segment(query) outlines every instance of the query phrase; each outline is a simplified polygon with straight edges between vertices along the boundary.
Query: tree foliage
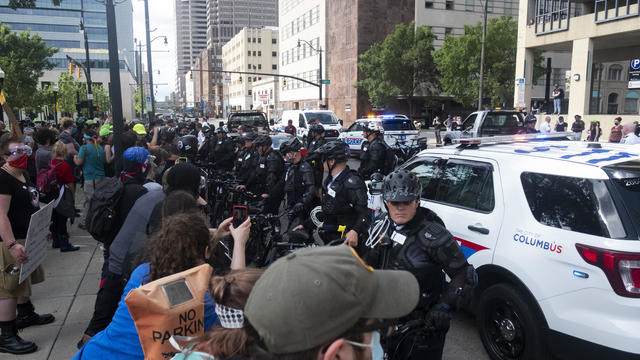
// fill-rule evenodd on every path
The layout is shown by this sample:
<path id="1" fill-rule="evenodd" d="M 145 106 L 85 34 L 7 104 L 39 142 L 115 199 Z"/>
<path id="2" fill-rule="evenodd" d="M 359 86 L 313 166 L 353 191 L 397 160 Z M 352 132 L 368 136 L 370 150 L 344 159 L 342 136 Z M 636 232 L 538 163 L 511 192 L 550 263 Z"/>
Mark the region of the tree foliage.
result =
<path id="1" fill-rule="evenodd" d="M 447 36 L 441 49 L 434 52 L 434 58 L 441 76 L 440 81 L 442 89 L 449 95 L 453 96 L 455 100 L 465 105 L 477 104 L 480 73 L 480 64 L 482 37 L 482 22 L 473 26 L 465 25 L 465 35 L 457 36 Z M 483 89 L 483 97 L 491 99 L 491 103 L 496 105 L 505 102 L 509 104 L 513 103 L 513 97 L 515 82 L 515 68 L 517 37 L 517 20 L 507 16 L 489 20 L 487 30 L 485 61 L 485 79 Z M 542 64 L 543 59 L 540 53 L 536 53 L 534 60 L 534 82 L 544 71 Z"/>
<path id="2" fill-rule="evenodd" d="M 59 49 L 48 47 L 38 34 L 31 35 L 29 30 L 18 33 L 12 33 L 8 25 L 1 25 L 0 30 L 0 67 L 5 73 L 3 88 L 8 102 L 15 108 L 21 109 L 39 104 L 38 79 L 43 76 L 45 69 L 51 69 L 55 66 L 48 61 L 49 57 L 56 53 Z"/>
<path id="3" fill-rule="evenodd" d="M 77 81 L 73 76 L 63 71 L 60 76 L 58 83 L 59 88 L 58 99 L 60 110 L 63 114 L 70 115 L 76 112 L 76 104 L 80 101 L 87 100 L 87 90 L 86 83 Z M 103 113 L 109 111 L 111 108 L 111 102 L 106 89 L 100 84 L 93 83 L 92 88 L 93 98 L 92 103 L 99 108 L 99 113 Z M 81 109 L 80 114 L 86 117 L 88 114 L 87 108 Z"/>
<path id="4" fill-rule="evenodd" d="M 411 99 L 419 89 L 423 95 L 430 95 L 437 89 L 436 82 L 437 71 L 432 56 L 434 36 L 429 28 L 425 26 L 415 27 L 415 23 L 413 22 L 408 25 L 401 24 L 396 26 L 395 30 L 385 38 L 383 42 L 374 44 L 370 49 L 360 55 L 358 67 L 364 75 L 363 80 L 357 82 L 355 86 L 366 91 L 372 104 L 376 106 L 383 106 L 399 96 L 406 97 L 411 104 Z"/>
<path id="5" fill-rule="evenodd" d="M 138 85 L 134 94 L 133 99 L 135 111 L 139 114 L 142 114 L 142 110 L 141 95 L 142 97 L 141 91 L 142 89 L 140 85 Z"/>

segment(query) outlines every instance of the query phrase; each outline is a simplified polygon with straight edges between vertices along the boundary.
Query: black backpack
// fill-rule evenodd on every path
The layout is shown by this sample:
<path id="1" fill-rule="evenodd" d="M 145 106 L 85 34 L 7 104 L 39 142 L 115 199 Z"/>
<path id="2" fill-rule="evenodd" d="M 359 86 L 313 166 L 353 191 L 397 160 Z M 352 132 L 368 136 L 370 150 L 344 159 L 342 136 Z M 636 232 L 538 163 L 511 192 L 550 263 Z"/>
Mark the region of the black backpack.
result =
<path id="1" fill-rule="evenodd" d="M 117 207 L 123 192 L 124 188 L 122 181 L 118 178 L 114 177 L 105 177 L 96 184 L 96 188 L 90 200 L 88 210 L 85 221 L 86 228 L 93 238 L 109 246 L 119 231 L 119 227 L 116 223 L 117 219 Z"/>
<path id="2" fill-rule="evenodd" d="M 395 168 L 397 164 L 397 159 L 394 150 L 384 142 L 383 143 L 385 147 L 385 158 L 384 171 L 384 175 L 386 175 L 392 172 Z"/>

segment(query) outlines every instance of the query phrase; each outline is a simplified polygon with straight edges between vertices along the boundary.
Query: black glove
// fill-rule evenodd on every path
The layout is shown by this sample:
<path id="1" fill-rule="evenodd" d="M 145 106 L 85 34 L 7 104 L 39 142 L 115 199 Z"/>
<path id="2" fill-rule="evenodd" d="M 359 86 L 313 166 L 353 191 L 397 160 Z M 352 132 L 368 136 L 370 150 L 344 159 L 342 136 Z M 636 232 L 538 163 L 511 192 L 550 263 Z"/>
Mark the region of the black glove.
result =
<path id="1" fill-rule="evenodd" d="M 292 210 L 293 214 L 297 214 L 301 213 L 304 209 L 304 204 L 302 203 L 297 203 L 293 206 Z"/>
<path id="2" fill-rule="evenodd" d="M 450 324 L 451 317 L 449 309 L 449 306 L 445 303 L 442 302 L 435 305 L 427 312 L 425 322 L 426 320 L 426 326 L 431 329 L 441 331 L 448 331 Z"/>

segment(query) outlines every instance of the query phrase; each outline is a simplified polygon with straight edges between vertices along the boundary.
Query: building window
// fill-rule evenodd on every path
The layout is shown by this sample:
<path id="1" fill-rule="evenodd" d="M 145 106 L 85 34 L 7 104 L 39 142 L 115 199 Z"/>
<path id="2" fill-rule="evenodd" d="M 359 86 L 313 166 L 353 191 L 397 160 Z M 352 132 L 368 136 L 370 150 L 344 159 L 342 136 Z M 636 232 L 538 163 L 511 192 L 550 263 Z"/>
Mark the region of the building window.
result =
<path id="1" fill-rule="evenodd" d="M 618 106 L 617 102 L 618 98 L 618 94 L 616 93 L 610 93 L 608 97 L 607 114 L 617 114 L 618 110 Z"/>
<path id="2" fill-rule="evenodd" d="M 261 51 L 258 51 L 258 56 L 261 56 Z"/>
<path id="3" fill-rule="evenodd" d="M 431 0 L 425 0 L 425 8 L 433 8 L 433 1 Z"/>
<path id="4" fill-rule="evenodd" d="M 258 63 L 258 69 L 261 69 L 262 68 L 260 63 L 259 65 Z"/>
<path id="5" fill-rule="evenodd" d="M 253 56 L 256 56 L 256 51 L 253 51 Z"/>
<path id="6" fill-rule="evenodd" d="M 454 2 L 451 0 L 446 0 L 445 5 L 445 9 L 448 10 L 453 10 L 454 8 Z"/>
<path id="7" fill-rule="evenodd" d="M 250 90 L 252 89 L 248 90 L 248 95 L 251 96 L 252 94 L 252 90 Z"/>
<path id="8" fill-rule="evenodd" d="M 261 43 L 261 38 L 259 38 L 261 37 L 257 38 L 257 42 L 260 43 Z"/>
<path id="9" fill-rule="evenodd" d="M 638 106 L 640 97 L 640 93 L 639 95 L 637 91 L 632 90 L 627 93 L 627 94 L 625 98 L 624 111 L 625 114 L 638 114 L 639 112 Z"/>
<path id="10" fill-rule="evenodd" d="M 251 42 L 251 38 L 249 36 L 247 42 Z"/>
<path id="11" fill-rule="evenodd" d="M 251 56 L 251 51 L 248 51 L 248 56 Z"/>
<path id="12" fill-rule="evenodd" d="M 272 66 L 272 70 L 277 70 L 277 64 L 273 64 Z"/>
<path id="13" fill-rule="evenodd" d="M 253 77 L 253 82 L 257 81 L 256 80 L 256 77 Z"/>
<path id="14" fill-rule="evenodd" d="M 277 39 L 276 38 L 272 38 L 272 44 L 276 44 L 277 43 Z"/>
<path id="15" fill-rule="evenodd" d="M 252 38 L 252 42 L 255 43 L 256 43 L 256 38 L 254 38 L 256 37 Z"/>
<path id="16" fill-rule="evenodd" d="M 475 7 L 474 0 L 465 0 L 465 10 L 468 11 L 474 11 Z"/>
<path id="17" fill-rule="evenodd" d="M 610 66 L 608 73 L 608 80 L 613 81 L 620 81 L 622 77 L 622 66 L 617 64 L 615 65 Z"/>
<path id="18" fill-rule="evenodd" d="M 272 57 L 276 57 L 277 56 L 277 52 L 276 51 L 272 51 Z"/>
<path id="19" fill-rule="evenodd" d="M 445 39 L 446 37 L 446 35 L 451 35 L 453 31 L 453 29 L 448 27 L 446 27 L 444 31 L 445 35 Z"/>
<path id="20" fill-rule="evenodd" d="M 485 0 L 487 1 L 487 12 L 492 13 L 494 10 L 494 5 L 493 1 L 489 0 Z"/>
<path id="21" fill-rule="evenodd" d="M 248 70 L 251 70 L 252 66 L 251 64 L 248 64 Z"/>

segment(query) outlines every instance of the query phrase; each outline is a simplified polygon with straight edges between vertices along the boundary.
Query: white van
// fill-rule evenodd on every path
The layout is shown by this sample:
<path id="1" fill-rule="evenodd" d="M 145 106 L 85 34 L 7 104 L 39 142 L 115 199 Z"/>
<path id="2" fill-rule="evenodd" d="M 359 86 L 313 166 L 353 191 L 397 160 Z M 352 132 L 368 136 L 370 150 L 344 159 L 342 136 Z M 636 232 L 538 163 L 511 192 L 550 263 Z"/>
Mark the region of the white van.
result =
<path id="1" fill-rule="evenodd" d="M 329 110 L 287 110 L 283 112 L 281 120 L 271 128 L 272 130 L 284 132 L 285 127 L 288 125 L 288 121 L 292 120 L 293 124 L 297 130 L 297 136 L 304 138 L 307 136 L 309 126 L 314 119 L 318 119 L 318 120 L 325 130 L 325 138 L 337 138 L 342 130 L 342 128 L 335 114 Z"/>

